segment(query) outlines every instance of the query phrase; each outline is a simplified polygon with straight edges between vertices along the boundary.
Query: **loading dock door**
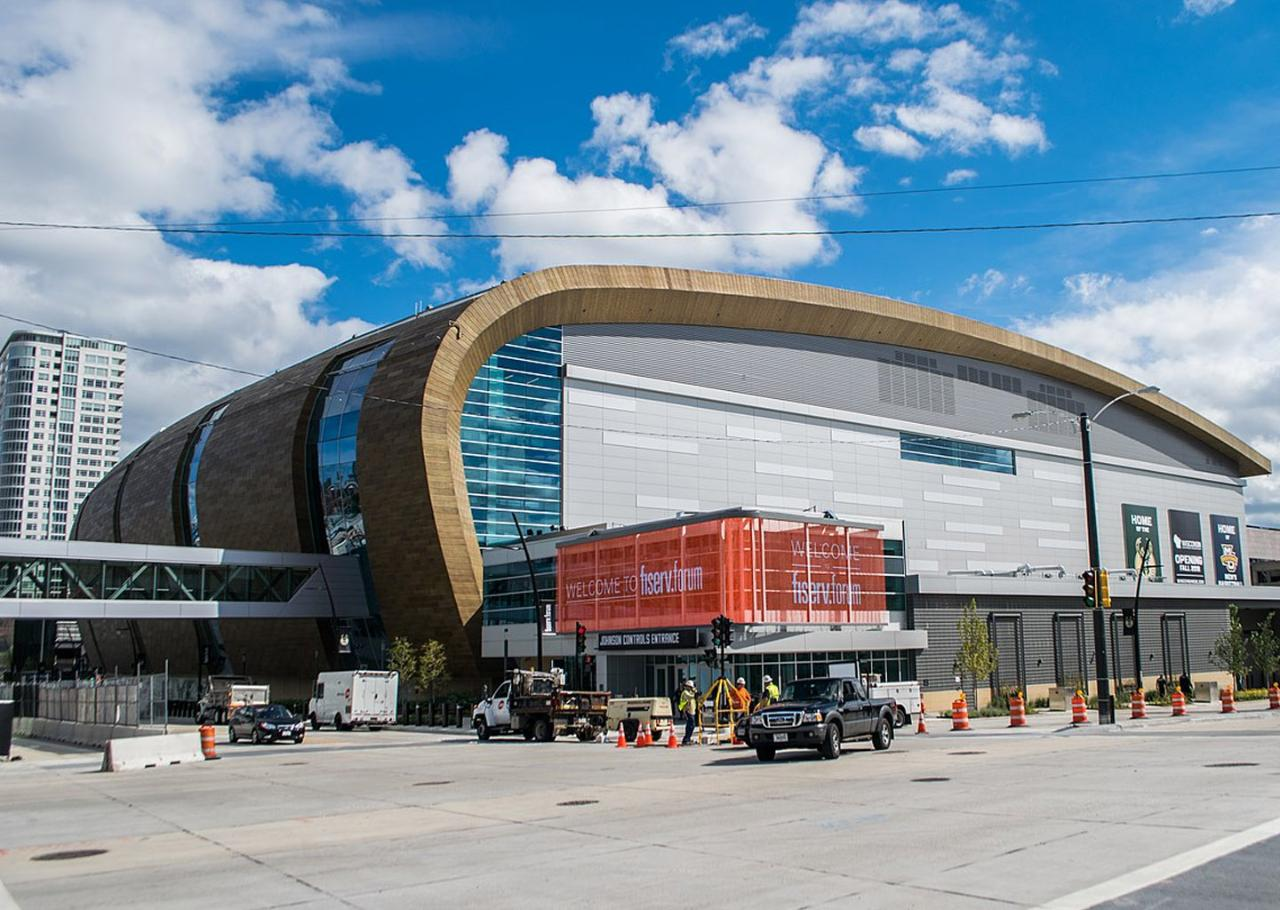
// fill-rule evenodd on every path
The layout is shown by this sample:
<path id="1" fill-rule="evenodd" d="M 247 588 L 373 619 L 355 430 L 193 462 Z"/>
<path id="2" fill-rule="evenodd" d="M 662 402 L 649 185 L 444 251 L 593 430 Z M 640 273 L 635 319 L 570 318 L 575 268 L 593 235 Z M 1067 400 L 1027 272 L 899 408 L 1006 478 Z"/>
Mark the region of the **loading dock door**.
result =
<path id="1" fill-rule="evenodd" d="M 1189 645 L 1187 640 L 1186 619 L 1184 614 L 1163 614 L 1161 619 L 1164 677 L 1172 683 L 1176 683 L 1180 676 L 1184 674 L 1190 675 Z"/>
<path id="2" fill-rule="evenodd" d="M 1023 621 L 1021 613 L 992 613 L 989 618 L 990 631 L 992 642 L 997 650 L 998 664 L 991 681 L 993 694 L 1016 689 L 1026 692 L 1025 654 L 1023 636 Z"/>

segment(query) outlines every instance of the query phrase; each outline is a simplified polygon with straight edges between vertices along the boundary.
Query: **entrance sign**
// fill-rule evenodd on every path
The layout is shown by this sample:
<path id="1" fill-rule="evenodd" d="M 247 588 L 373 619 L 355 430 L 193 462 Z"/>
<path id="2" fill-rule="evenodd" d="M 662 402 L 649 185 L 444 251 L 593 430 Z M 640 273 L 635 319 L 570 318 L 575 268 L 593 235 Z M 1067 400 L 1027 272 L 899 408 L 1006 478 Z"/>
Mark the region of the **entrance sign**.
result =
<path id="1" fill-rule="evenodd" d="M 1158 525 L 1157 510 L 1153 507 L 1126 504 L 1122 504 L 1124 527 L 1125 560 L 1127 568 L 1137 568 L 1142 560 L 1138 542 L 1144 539 L 1148 541 L 1149 553 L 1145 575 L 1148 580 L 1159 580 L 1162 574 L 1158 566 L 1162 561 Z"/>
<path id="2" fill-rule="evenodd" d="M 1210 519 L 1216 584 L 1221 585 L 1243 585 L 1245 569 L 1240 537 L 1239 520 L 1233 516 L 1210 515 Z"/>
<path id="3" fill-rule="evenodd" d="M 1204 546 L 1199 513 L 1175 510 L 1169 510 L 1169 526 L 1172 539 L 1173 565 L 1173 582 L 1181 584 L 1205 584 L 1204 557 Z"/>
<path id="4" fill-rule="evenodd" d="M 580 621 L 595 631 L 705 626 L 722 613 L 736 623 L 881 624 L 888 621 L 883 542 L 880 530 L 755 516 L 736 516 L 698 521 L 632 534 L 613 535 L 563 544 L 557 550 L 558 606 L 557 626 L 562 632 Z"/>
<path id="5" fill-rule="evenodd" d="M 698 629 L 661 629 L 627 631 L 603 632 L 598 635 L 598 650 L 657 649 L 670 649 L 689 650 L 698 648 L 700 644 Z"/>

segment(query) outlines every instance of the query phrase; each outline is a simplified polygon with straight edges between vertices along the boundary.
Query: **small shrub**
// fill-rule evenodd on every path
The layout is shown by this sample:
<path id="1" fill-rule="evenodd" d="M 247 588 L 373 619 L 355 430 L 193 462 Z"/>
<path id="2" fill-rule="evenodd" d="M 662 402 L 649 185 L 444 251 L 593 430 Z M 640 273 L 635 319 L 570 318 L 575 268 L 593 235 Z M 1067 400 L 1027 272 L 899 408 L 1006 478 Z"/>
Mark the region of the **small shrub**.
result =
<path id="1" fill-rule="evenodd" d="M 1234 695 L 1236 701 L 1264 700 L 1268 698 L 1268 689 L 1243 689 L 1235 692 Z"/>

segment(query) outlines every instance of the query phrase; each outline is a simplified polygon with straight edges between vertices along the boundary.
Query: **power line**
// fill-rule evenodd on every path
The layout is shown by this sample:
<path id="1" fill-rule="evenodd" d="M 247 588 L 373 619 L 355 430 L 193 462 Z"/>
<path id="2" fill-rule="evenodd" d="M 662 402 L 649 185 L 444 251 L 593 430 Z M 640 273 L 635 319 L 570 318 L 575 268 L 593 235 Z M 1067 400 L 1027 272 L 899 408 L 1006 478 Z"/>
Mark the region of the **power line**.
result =
<path id="1" fill-rule="evenodd" d="M 816 202 L 968 192 L 1052 187 L 1260 173 L 1280 170 L 1280 164 L 1231 168 L 1058 179 L 869 191 L 700 202 L 688 201 L 641 206 L 473 213 L 440 213 L 427 215 L 397 216 L 197 222 L 170 222 L 157 225 L 173 231 L 179 228 L 271 226 L 299 224 L 349 224 L 439 220 L 468 220 L 490 218 L 552 216 L 697 209 L 770 204 Z"/>
<path id="2" fill-rule="evenodd" d="M 748 443 L 823 445 L 863 445 L 873 448 L 895 448 L 899 443 L 895 437 L 887 437 L 883 440 L 791 439 L 743 439 L 724 435 L 647 433 L 643 435 L 672 440 L 730 443 Z M 326 392 L 328 386 L 287 378 L 275 373 L 264 373 L 132 345 L 125 342 L 129 350 L 163 359 L 260 379 L 274 378 L 282 382 L 302 388 Z M 1070 424 L 1074 426 L 1078 420 L 1077 415 L 1066 415 L 1062 418 L 1042 422 L 1038 421 L 980 432 L 952 433 L 945 438 L 955 440 L 1002 436 L 1026 429 L 1047 431 L 1056 426 Z M 364 399 L 415 408 L 424 411 L 463 416 L 475 416 L 461 409 L 419 401 L 399 399 L 365 393 Z M 0 318 L 57 333 L 83 334 L 10 314 L 0 312 Z M 504 423 L 532 424 L 520 418 L 484 415 L 482 419 Z M 601 426 L 560 423 L 561 427 L 600 431 Z M 499 429 L 484 432 L 505 432 Z M 849 421 L 834 421 L 838 423 L 853 423 Z"/>
<path id="3" fill-rule="evenodd" d="M 332 231 L 265 231 L 229 228 L 175 228 L 153 225 L 115 225 L 18 221 L 0 221 L 0 227 L 101 232 L 230 236 L 394 240 L 399 239 L 474 240 L 691 239 L 702 238 L 888 236 L 1028 231 L 1054 229 L 1212 222 L 1280 216 L 1280 211 L 1259 211 L 1255 212 L 1021 223 L 984 225 L 959 225 L 891 228 L 833 228 L 796 230 L 720 231 L 687 232 L 681 231 L 653 232 L 508 233 L 382 232 Z"/>

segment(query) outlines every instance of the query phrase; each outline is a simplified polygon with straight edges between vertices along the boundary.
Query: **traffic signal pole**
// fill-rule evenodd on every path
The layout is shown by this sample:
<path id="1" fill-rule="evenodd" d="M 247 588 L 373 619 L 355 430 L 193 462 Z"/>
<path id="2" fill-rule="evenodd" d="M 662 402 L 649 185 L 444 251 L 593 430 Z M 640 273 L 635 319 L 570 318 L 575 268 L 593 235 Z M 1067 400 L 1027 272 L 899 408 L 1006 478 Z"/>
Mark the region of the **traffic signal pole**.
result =
<path id="1" fill-rule="evenodd" d="M 1079 418 L 1085 494 L 1088 555 L 1091 570 L 1097 580 L 1101 564 L 1090 433 L 1091 421 L 1087 413 L 1080 413 Z M 1100 725 L 1115 724 L 1115 709 L 1111 693 L 1107 653 L 1106 617 L 1100 598 L 1096 598 L 1093 607 L 1093 620 L 1095 652 L 1098 719 Z"/>

